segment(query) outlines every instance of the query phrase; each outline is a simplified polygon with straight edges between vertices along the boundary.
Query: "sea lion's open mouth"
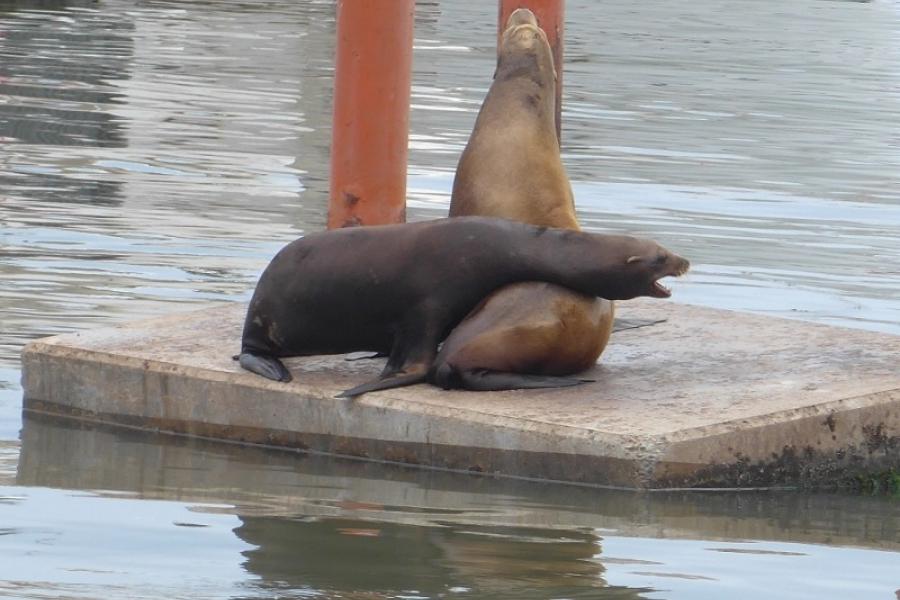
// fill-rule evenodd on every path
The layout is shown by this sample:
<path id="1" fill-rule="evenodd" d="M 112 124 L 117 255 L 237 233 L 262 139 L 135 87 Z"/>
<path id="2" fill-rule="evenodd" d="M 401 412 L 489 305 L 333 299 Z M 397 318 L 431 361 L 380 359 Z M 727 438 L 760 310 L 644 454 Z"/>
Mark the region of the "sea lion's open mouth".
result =
<path id="1" fill-rule="evenodd" d="M 650 296 L 654 297 L 661 298 L 667 298 L 671 296 L 671 290 L 662 284 L 657 280 L 652 283 Z"/>
<path id="2" fill-rule="evenodd" d="M 660 282 L 662 278 L 670 276 L 675 277 L 679 277 L 686 273 L 689 269 L 690 265 L 688 261 L 681 258 L 679 262 L 673 270 L 660 274 L 651 284 L 650 296 L 660 298 L 669 298 L 672 294 L 671 290 Z"/>

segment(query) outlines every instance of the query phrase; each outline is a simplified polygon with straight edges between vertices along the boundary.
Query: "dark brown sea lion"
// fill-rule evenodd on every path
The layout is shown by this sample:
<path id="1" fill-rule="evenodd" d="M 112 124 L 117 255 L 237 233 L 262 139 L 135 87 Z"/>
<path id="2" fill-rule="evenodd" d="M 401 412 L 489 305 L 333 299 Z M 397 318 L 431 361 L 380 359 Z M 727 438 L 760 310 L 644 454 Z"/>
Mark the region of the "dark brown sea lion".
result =
<path id="1" fill-rule="evenodd" d="M 468 143 L 460 159 L 452 191 L 450 216 L 477 215 L 504 217 L 532 224 L 578 230 L 572 191 L 561 157 L 555 126 L 555 71 L 550 47 L 532 12 L 521 8 L 510 15 L 498 49 L 498 67 Z M 587 297 L 567 289 L 542 283 L 524 282 L 499 290 L 483 302 L 450 336 L 436 362 L 451 365 L 460 375 L 457 382 L 443 382 L 472 389 L 507 389 L 510 379 L 505 373 L 538 374 L 558 376 L 575 374 L 593 365 L 607 345 L 614 321 L 614 304 L 608 300 Z M 542 378 L 547 386 L 570 383 L 574 380 Z"/>
<path id="2" fill-rule="evenodd" d="M 247 311 L 239 363 L 246 369 L 274 380 L 291 381 L 291 375 L 278 357 L 343 353 L 365 350 L 390 353 L 387 364 L 379 379 L 343 392 L 343 397 L 352 397 L 365 392 L 413 384 L 437 377 L 432 368 L 439 343 L 479 302 L 499 287 L 521 281 L 543 281 L 568 287 L 584 294 L 622 300 L 639 296 L 668 297 L 670 293 L 658 281 L 661 277 L 681 275 L 689 264 L 652 241 L 625 236 L 604 235 L 537 227 L 501 219 L 466 217 L 410 224 L 341 229 L 311 234 L 289 244 L 276 255 L 261 276 Z M 441 377 L 446 382 L 456 377 L 449 364 Z"/>

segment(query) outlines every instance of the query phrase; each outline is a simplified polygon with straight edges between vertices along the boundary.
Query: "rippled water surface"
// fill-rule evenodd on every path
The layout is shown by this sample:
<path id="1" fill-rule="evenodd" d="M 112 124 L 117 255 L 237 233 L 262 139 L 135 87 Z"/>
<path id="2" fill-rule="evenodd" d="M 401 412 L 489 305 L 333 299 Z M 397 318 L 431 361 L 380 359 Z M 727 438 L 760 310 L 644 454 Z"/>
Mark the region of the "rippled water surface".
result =
<path id="1" fill-rule="evenodd" d="M 18 356 L 23 343 L 36 337 L 177 310 L 205 301 L 246 299 L 260 269 L 283 242 L 324 225 L 327 192 L 334 20 L 333 1 L 171 2 L 155 0 L 0 0 L 0 598 L 466 598 L 892 598 L 900 585 L 900 507 L 895 500 L 785 494 L 633 494 L 506 483 L 114 433 L 22 419 Z M 562 149 L 585 227 L 653 236 L 693 261 L 692 275 L 673 285 L 676 300 L 900 334 L 900 23 L 895 2 L 697 0 L 692 2 L 568 1 Z M 496 5 L 476 0 L 431 1 L 417 4 L 411 131 L 409 219 L 445 215 L 453 171 L 493 72 Z"/>

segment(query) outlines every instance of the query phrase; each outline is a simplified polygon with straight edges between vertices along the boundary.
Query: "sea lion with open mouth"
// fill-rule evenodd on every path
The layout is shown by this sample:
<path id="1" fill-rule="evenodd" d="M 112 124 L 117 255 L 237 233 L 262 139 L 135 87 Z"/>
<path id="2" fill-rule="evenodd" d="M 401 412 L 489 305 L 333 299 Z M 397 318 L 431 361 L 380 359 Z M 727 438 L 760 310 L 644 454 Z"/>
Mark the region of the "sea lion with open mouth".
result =
<path id="1" fill-rule="evenodd" d="M 249 305 L 243 329 L 240 366 L 270 379 L 287 382 L 293 378 L 280 357 L 344 353 L 366 350 L 390 354 L 380 378 L 341 393 L 347 398 L 371 391 L 403 386 L 429 380 L 453 381 L 453 363 L 447 363 L 440 376 L 433 368 L 440 342 L 481 301 L 498 288 L 520 281 L 542 281 L 570 288 L 584 295 L 622 300 L 639 296 L 668 297 L 670 293 L 658 282 L 663 277 L 680 275 L 688 269 L 688 262 L 649 240 L 626 236 L 594 234 L 527 225 L 502 219 L 466 217 L 407 224 L 342 229 L 310 234 L 287 245 L 272 260 L 262 274 Z"/>

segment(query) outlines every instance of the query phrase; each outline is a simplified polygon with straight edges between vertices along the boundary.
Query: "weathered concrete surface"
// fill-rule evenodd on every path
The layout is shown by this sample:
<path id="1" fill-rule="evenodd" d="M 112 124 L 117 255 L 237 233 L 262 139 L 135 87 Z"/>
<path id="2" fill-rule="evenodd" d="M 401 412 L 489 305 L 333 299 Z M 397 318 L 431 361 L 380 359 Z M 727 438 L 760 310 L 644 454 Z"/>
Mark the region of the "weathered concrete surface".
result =
<path id="1" fill-rule="evenodd" d="M 600 364 L 590 374 L 597 382 L 560 390 L 481 393 L 444 391 L 425 385 L 368 394 L 356 400 L 334 400 L 334 394 L 378 374 L 384 361 L 346 361 L 341 357 L 311 357 L 286 361 L 296 377 L 291 384 L 276 383 L 240 370 L 230 355 L 237 352 L 244 305 L 237 304 L 32 342 L 22 354 L 26 410 L 191 435 L 289 447 L 392 462 L 581 483 L 646 488 L 697 486 L 760 486 L 826 483 L 847 475 L 900 466 L 900 337 L 655 301 L 622 302 L 619 316 L 668 322 L 616 333 Z"/>

